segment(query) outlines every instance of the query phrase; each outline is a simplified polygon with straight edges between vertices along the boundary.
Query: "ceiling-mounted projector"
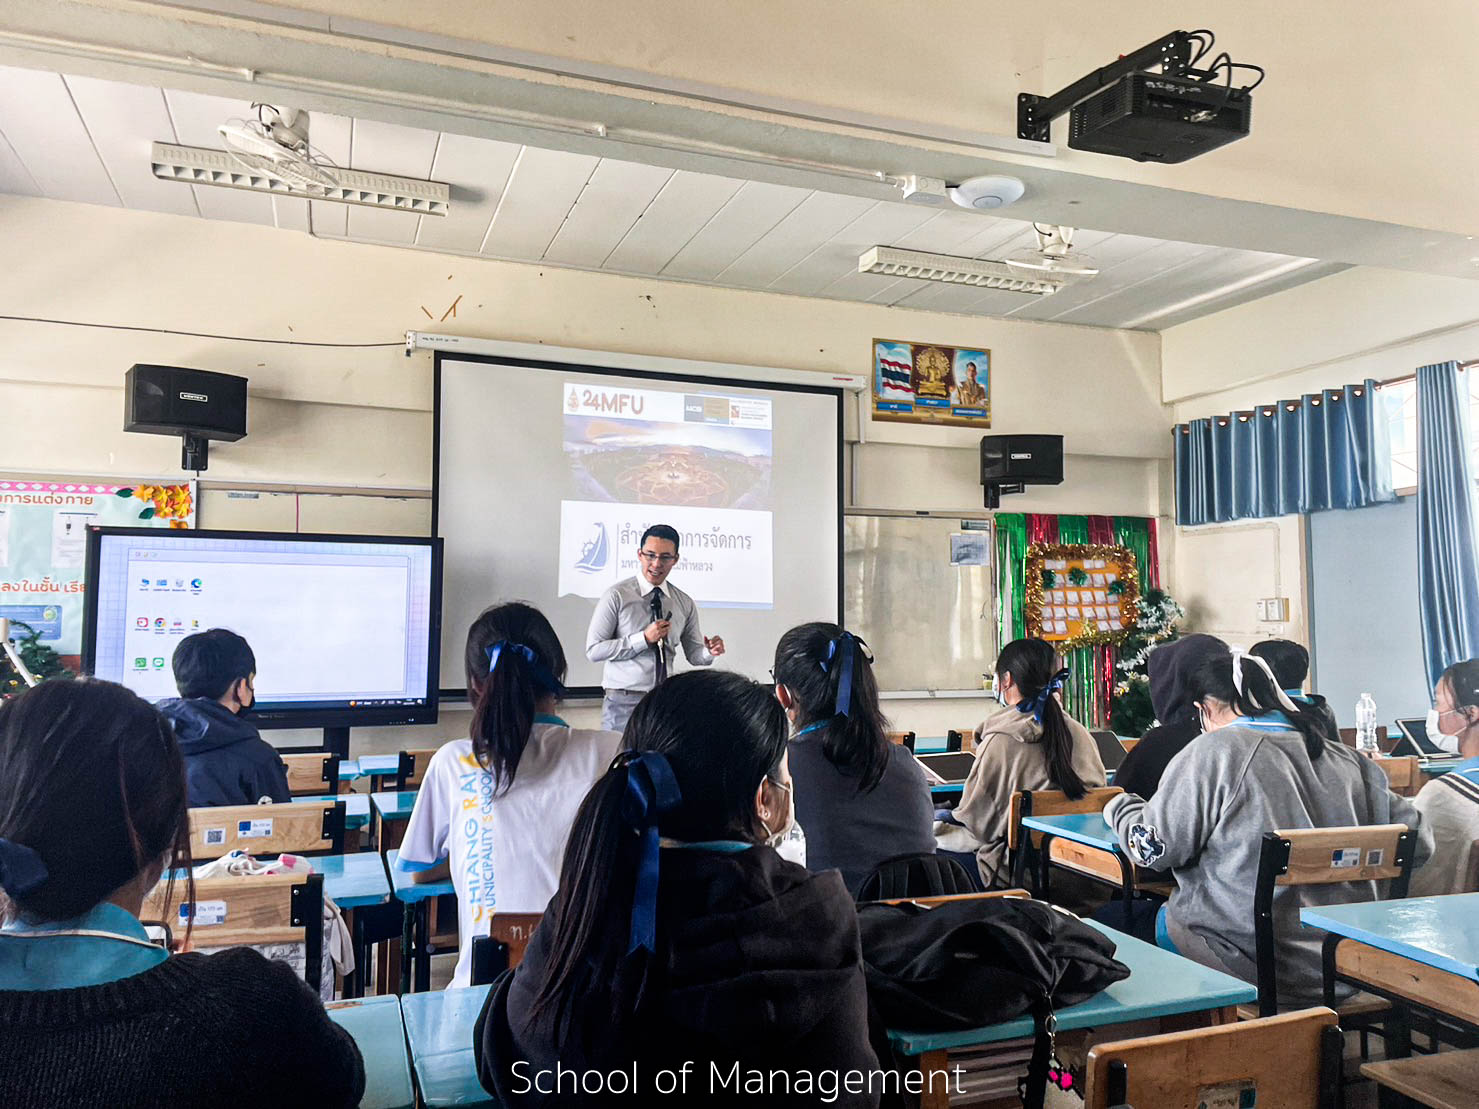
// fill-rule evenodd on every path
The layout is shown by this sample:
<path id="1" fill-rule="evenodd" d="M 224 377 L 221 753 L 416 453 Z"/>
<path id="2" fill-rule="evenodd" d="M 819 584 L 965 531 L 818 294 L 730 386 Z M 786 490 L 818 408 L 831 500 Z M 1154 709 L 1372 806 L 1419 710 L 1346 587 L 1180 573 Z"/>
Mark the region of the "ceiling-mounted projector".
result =
<path id="1" fill-rule="evenodd" d="M 1179 163 L 1246 136 L 1250 132 L 1252 90 L 1264 79 L 1262 67 L 1233 61 L 1224 50 L 1202 68 L 1197 65 L 1211 49 L 1216 37 L 1210 30 L 1176 31 L 1092 73 L 1048 98 L 1025 93 L 1018 98 L 1019 138 L 1049 142 L 1051 120 L 1071 111 L 1069 147 L 1143 161 Z M 1232 78 L 1237 69 L 1256 71 L 1259 76 L 1251 84 L 1235 87 Z"/>

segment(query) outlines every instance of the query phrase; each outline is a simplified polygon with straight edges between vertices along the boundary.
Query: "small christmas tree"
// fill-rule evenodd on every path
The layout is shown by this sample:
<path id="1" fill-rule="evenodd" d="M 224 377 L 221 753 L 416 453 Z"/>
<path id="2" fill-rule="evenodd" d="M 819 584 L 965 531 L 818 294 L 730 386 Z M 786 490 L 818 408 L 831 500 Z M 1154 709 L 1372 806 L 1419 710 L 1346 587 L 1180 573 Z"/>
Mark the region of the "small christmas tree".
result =
<path id="1" fill-rule="evenodd" d="M 1117 682 L 1111 704 L 1111 725 L 1119 735 L 1140 736 L 1156 721 L 1150 696 L 1148 673 L 1148 657 L 1156 646 L 1176 639 L 1179 633 L 1177 623 L 1186 615 L 1180 605 L 1163 590 L 1152 588 L 1141 597 L 1137 622 L 1121 646 L 1116 666 Z"/>
<path id="2" fill-rule="evenodd" d="M 37 680 L 68 679 L 74 676 L 61 663 L 59 657 L 53 649 L 40 642 L 39 632 L 26 623 L 12 620 L 10 624 L 12 638 L 22 662 Z M 27 685 L 11 662 L 7 653 L 0 649 L 0 697 L 14 696 L 24 691 Z"/>

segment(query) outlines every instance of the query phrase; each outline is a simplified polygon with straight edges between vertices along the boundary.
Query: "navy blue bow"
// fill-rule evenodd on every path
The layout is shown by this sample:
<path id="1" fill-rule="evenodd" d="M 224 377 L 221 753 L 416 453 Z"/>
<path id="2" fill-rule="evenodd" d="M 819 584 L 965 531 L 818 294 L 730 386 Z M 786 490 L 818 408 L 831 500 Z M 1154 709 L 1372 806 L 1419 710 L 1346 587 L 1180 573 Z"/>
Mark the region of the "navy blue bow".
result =
<path id="1" fill-rule="evenodd" d="M 643 947 L 649 952 L 655 952 L 656 908 L 659 875 L 660 839 L 658 824 L 660 817 L 676 808 L 681 801 L 681 792 L 668 761 L 662 753 L 646 752 L 627 760 L 627 790 L 622 802 L 622 818 L 627 825 L 637 832 L 641 839 L 632 909 L 628 955 Z"/>
<path id="2" fill-rule="evenodd" d="M 1058 671 L 1035 697 L 1030 700 L 1022 700 L 1017 706 L 1019 713 L 1032 713 L 1035 721 L 1040 724 L 1042 720 L 1043 711 L 1049 697 L 1062 689 L 1066 680 L 1071 673 L 1066 667 Z"/>
<path id="3" fill-rule="evenodd" d="M 49 873 L 38 853 L 25 845 L 0 837 L 0 888 L 14 898 L 24 897 L 47 881 Z"/>
<path id="4" fill-rule="evenodd" d="M 848 717 L 851 707 L 853 678 L 856 653 L 860 647 L 871 661 L 866 643 L 848 631 L 844 630 L 829 643 L 827 657 L 820 662 L 823 672 L 830 672 L 830 664 L 840 655 L 840 668 L 834 712 L 834 716 Z"/>
<path id="5" fill-rule="evenodd" d="M 538 687 L 557 696 L 563 695 L 564 689 L 562 684 L 539 659 L 533 650 L 526 645 L 508 640 L 501 640 L 485 648 L 489 659 L 489 675 L 494 673 L 504 652 L 517 656 L 527 664 Z"/>

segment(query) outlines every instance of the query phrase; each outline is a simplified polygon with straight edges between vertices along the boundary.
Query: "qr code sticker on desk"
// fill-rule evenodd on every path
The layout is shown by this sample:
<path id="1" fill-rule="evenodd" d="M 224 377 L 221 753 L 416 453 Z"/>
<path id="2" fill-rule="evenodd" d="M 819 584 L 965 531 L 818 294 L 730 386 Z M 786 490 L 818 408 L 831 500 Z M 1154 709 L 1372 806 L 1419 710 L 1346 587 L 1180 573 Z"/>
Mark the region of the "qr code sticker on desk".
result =
<path id="1" fill-rule="evenodd" d="M 1257 1109 L 1257 1087 L 1255 1082 L 1250 1079 L 1200 1088 L 1197 1093 L 1196 1104 L 1197 1109 Z"/>
<path id="2" fill-rule="evenodd" d="M 225 828 L 206 828 L 204 831 L 204 842 L 205 846 L 222 846 L 226 843 L 225 835 L 226 831 Z"/>

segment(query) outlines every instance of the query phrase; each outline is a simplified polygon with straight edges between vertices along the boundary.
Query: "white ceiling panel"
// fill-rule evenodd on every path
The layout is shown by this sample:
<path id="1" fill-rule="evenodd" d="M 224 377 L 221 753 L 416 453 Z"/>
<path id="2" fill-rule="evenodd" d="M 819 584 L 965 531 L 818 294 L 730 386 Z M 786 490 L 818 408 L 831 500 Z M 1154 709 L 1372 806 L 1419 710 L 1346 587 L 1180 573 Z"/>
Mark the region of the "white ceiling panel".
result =
<path id="1" fill-rule="evenodd" d="M 904 204 L 880 203 L 865 212 L 779 276 L 769 286 L 772 290 L 803 295 L 814 295 L 837 279 L 855 270 L 858 255 L 872 246 L 891 243 L 931 219 L 936 213 L 929 209 Z"/>
<path id="2" fill-rule="evenodd" d="M 184 145 L 218 149 L 224 148 L 217 127 L 228 120 L 255 118 L 250 102 L 200 94 L 166 90 L 165 99 L 179 142 Z M 235 189 L 191 185 L 201 215 L 207 218 L 275 225 L 276 219 L 270 195 Z"/>
<path id="3" fill-rule="evenodd" d="M 193 216 L 200 213 L 189 185 L 161 180 L 151 172 L 151 142 L 178 143 L 161 89 L 85 77 L 68 77 L 65 82 L 116 191 L 126 207 Z"/>
<path id="4" fill-rule="evenodd" d="M 603 263 L 603 267 L 624 272 L 659 274 L 667 264 L 689 241 L 734 195 L 743 183 L 737 180 L 679 170 L 667 182 L 637 223 L 631 227 Z"/>
<path id="5" fill-rule="evenodd" d="M 437 147 L 439 132 L 361 119 L 355 119 L 351 143 L 350 167 L 360 171 L 381 173 L 423 180 L 429 178 Z M 377 242 L 415 243 L 421 216 L 407 212 L 399 212 L 353 205 L 348 212 L 349 236 Z"/>
<path id="6" fill-rule="evenodd" d="M 483 247 L 483 253 L 500 257 L 534 261 L 541 260 L 600 160 L 593 156 L 523 147 L 496 211 Z"/>
<path id="7" fill-rule="evenodd" d="M 309 123 L 309 140 L 312 148 L 324 156 L 334 167 L 346 167 L 350 166 L 353 122 L 349 117 L 327 113 L 312 113 Z M 313 230 L 324 235 L 345 236 L 348 231 L 348 205 L 322 201 L 310 201 L 310 222 Z"/>
<path id="8" fill-rule="evenodd" d="M 448 183 L 452 190 L 449 216 L 428 217 L 291 196 L 160 181 L 149 170 L 149 143 L 156 140 L 220 150 L 219 123 L 255 115 L 248 101 L 0 66 L 0 191 L 261 224 L 331 237 L 744 288 L 931 310 L 1114 327 L 1161 328 L 1335 272 L 1338 264 L 1082 229 L 1073 244 L 1096 260 L 1100 274 L 1045 298 L 856 272 L 858 255 L 876 245 L 994 260 L 1037 242 L 1030 223 L 1009 217 L 714 176 L 322 113 L 311 115 L 310 143 L 335 166 Z"/>
<path id="9" fill-rule="evenodd" d="M 521 149 L 520 145 L 442 133 L 431 171 L 432 179 L 450 184 L 453 192 L 446 217 L 423 217 L 416 238 L 416 245 L 432 249 L 442 248 L 472 253 L 480 252 L 498 204 Z"/>
<path id="10" fill-rule="evenodd" d="M 116 206 L 122 203 L 101 161 L 61 75 L 45 71 L 0 67 L 0 131 L 44 196 L 85 203 Z"/>
<path id="11" fill-rule="evenodd" d="M 544 255 L 546 261 L 590 268 L 600 267 L 630 229 L 637 222 L 675 172 L 662 168 L 604 159 L 598 164 Z"/>
<path id="12" fill-rule="evenodd" d="M 751 181 L 745 183 L 715 215 L 695 234 L 664 268 L 663 276 L 713 281 L 720 272 L 800 205 L 810 195 L 809 190 Z"/>
<path id="13" fill-rule="evenodd" d="M 783 273 L 879 203 L 861 198 L 819 193 L 813 193 L 718 275 L 717 281 L 755 287 L 769 285 Z"/>

